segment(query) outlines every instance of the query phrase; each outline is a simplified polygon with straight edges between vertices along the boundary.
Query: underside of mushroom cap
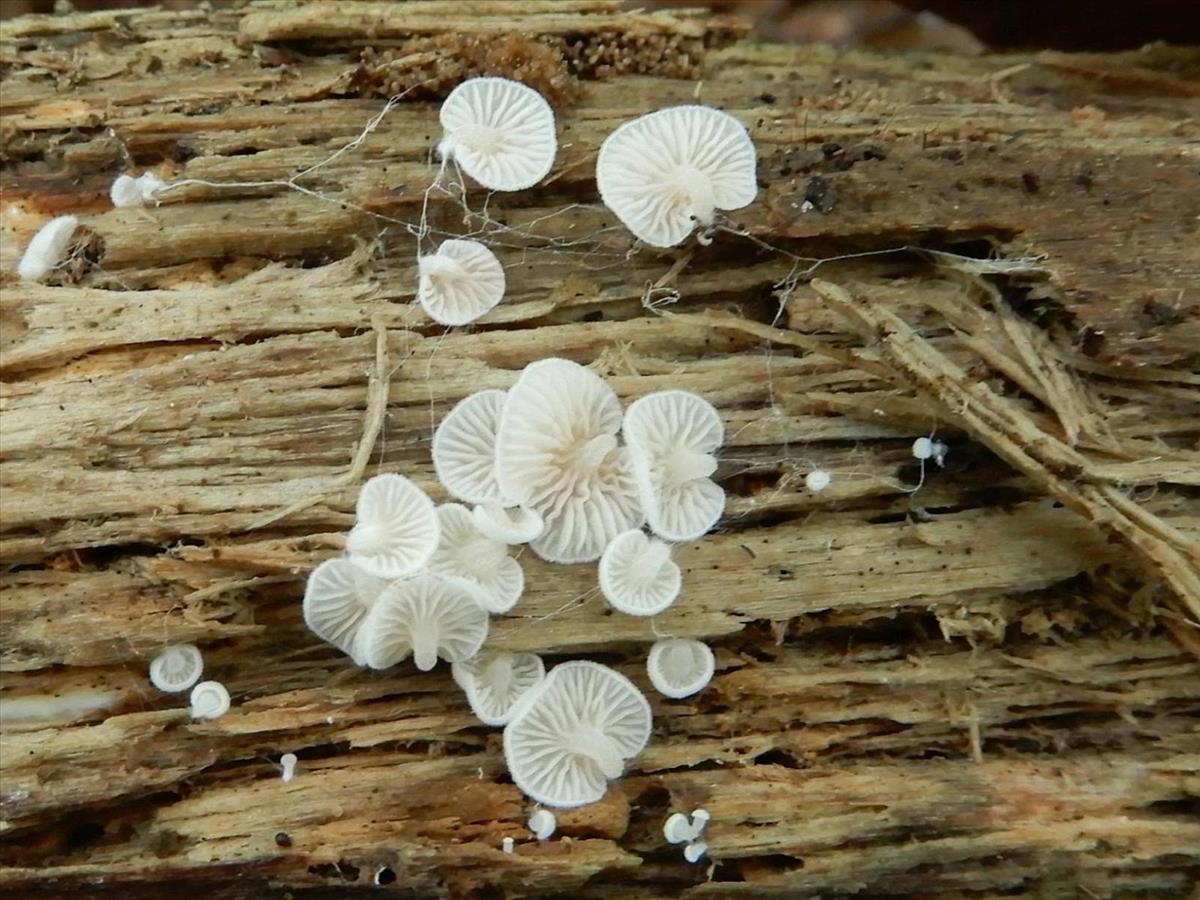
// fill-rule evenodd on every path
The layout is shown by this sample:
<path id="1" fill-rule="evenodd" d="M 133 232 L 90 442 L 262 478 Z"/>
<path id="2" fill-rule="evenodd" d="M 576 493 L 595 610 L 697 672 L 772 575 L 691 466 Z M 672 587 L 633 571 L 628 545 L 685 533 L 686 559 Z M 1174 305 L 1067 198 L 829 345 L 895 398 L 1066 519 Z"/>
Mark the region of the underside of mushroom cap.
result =
<path id="1" fill-rule="evenodd" d="M 362 623 L 371 607 L 387 585 L 388 581 L 368 575 L 346 558 L 334 558 L 321 563 L 308 577 L 303 602 L 303 614 L 306 625 L 314 634 L 351 656 L 358 665 L 363 664 L 356 642 Z"/>
<path id="2" fill-rule="evenodd" d="M 605 794 L 608 780 L 620 776 L 626 761 L 640 753 L 649 738 L 653 719 L 648 702 L 635 685 L 618 672 L 595 662 L 580 660 L 560 664 L 519 700 L 504 733 L 505 757 L 515 784 L 529 797 L 548 806 L 566 809 L 597 801 Z"/>
<path id="3" fill-rule="evenodd" d="M 654 247 L 669 247 L 681 243 L 697 225 L 712 224 L 715 209 L 732 210 L 751 204 L 757 193 L 755 148 L 745 127 L 729 114 L 707 106 L 687 105 L 658 110 L 623 124 L 604 140 L 597 159 L 597 181 L 602 200 L 637 238 Z"/>
<path id="4" fill-rule="evenodd" d="M 361 626 L 362 636 L 358 645 L 366 664 L 375 669 L 386 668 L 403 660 L 411 653 L 418 670 L 427 671 L 434 667 L 439 657 L 450 662 L 462 661 L 476 654 L 486 639 L 489 617 L 466 582 L 424 573 L 409 578 L 393 582 L 378 598 Z"/>
<path id="5" fill-rule="evenodd" d="M 465 325 L 481 317 L 497 305 L 504 295 L 506 284 L 504 269 L 495 254 L 485 245 L 474 240 L 450 239 L 443 242 L 435 253 L 421 256 L 418 261 L 419 276 L 417 298 L 425 312 L 437 323 L 449 326 Z"/>
<path id="6" fill-rule="evenodd" d="M 448 95 L 438 114 L 445 133 L 438 151 L 456 160 L 467 175 L 486 188 L 501 191 L 524 190 L 541 181 L 552 168 L 557 148 L 554 113 L 545 98 L 535 90 L 519 82 L 498 77 L 484 77 L 465 80 Z"/>
<path id="7" fill-rule="evenodd" d="M 641 523 L 642 516 L 629 458 L 617 442 L 622 410 L 616 396 L 600 377 L 574 362 L 551 358 L 529 364 L 508 394 L 498 431 L 496 473 L 501 492 L 514 501 L 537 511 L 545 521 L 545 532 L 531 545 L 543 558 L 555 562 L 580 562 L 596 559 L 613 536 Z"/>
<path id="8" fill-rule="evenodd" d="M 396 474 L 385 474 L 371 478 L 363 485 L 356 507 L 356 523 L 347 537 L 346 548 L 350 560 L 369 574 L 381 578 L 398 578 L 407 576 L 423 568 L 436 550 L 439 538 L 438 521 L 433 503 L 425 493 L 406 477 Z"/>
<path id="9" fill-rule="evenodd" d="M 649 538 L 638 528 L 619 534 L 605 549 L 599 563 L 599 581 L 602 592 L 610 604 L 620 612 L 637 616 L 653 616 L 668 609 L 680 593 L 682 578 L 680 567 L 671 559 L 671 548 L 661 541 Z"/>
<path id="10" fill-rule="evenodd" d="M 542 517 L 530 508 L 521 506 L 505 507 L 499 503 L 483 503 L 472 509 L 472 516 L 477 528 L 486 536 L 510 545 L 528 543 L 535 540 L 543 533 L 545 526 Z"/>
<path id="11" fill-rule="evenodd" d="M 473 712 L 485 724 L 495 726 L 507 724 L 518 700 L 527 692 L 538 685 L 545 676 L 544 664 L 538 655 L 530 653 L 493 652 L 480 654 L 468 660 L 452 664 L 452 673 L 455 681 L 465 692 Z"/>
<path id="12" fill-rule="evenodd" d="M 668 698 L 679 699 L 693 695 L 709 684 L 715 671 L 715 658 L 711 649 L 703 642 L 691 639 L 667 639 L 656 642 L 652 647 L 647 657 L 647 673 L 656 690 Z"/>
<path id="13" fill-rule="evenodd" d="M 518 602 L 524 587 L 524 575 L 520 564 L 508 555 L 508 545 L 485 536 L 477 528 L 470 510 L 459 504 L 445 504 L 437 508 L 441 538 L 439 546 L 429 564 L 430 571 L 448 578 L 461 578 L 471 583 L 477 599 L 487 612 L 497 614 L 507 612 Z"/>
<path id="14" fill-rule="evenodd" d="M 432 458 L 437 477 L 448 492 L 459 499 L 476 504 L 502 504 L 503 497 L 496 479 L 495 465 L 497 432 L 506 399 L 506 391 L 492 389 L 472 393 L 454 406 L 437 427 L 432 442 Z"/>

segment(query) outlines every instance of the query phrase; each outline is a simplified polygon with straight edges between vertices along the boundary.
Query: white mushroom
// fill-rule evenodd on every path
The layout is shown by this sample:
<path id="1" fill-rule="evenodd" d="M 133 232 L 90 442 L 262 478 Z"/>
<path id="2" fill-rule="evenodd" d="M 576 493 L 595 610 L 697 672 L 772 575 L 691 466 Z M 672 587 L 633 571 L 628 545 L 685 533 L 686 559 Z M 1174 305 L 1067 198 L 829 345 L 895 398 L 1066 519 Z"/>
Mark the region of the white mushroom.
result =
<path id="1" fill-rule="evenodd" d="M 475 655 L 486 640 L 489 617 L 466 582 L 424 573 L 394 582 L 380 595 L 362 625 L 362 637 L 357 645 L 366 664 L 375 669 L 386 668 L 403 660 L 411 653 L 418 670 L 427 671 L 434 667 L 439 656 L 450 662 L 460 662 Z"/>
<path id="2" fill-rule="evenodd" d="M 432 460 L 438 479 L 450 494 L 466 502 L 478 504 L 500 504 L 503 498 L 495 476 L 496 436 L 507 392 L 492 389 L 476 392 L 463 399 L 448 412 L 436 429 L 432 443 Z"/>
<path id="3" fill-rule="evenodd" d="M 538 685 L 545 677 L 544 665 L 540 657 L 531 653 L 494 652 L 481 654 L 468 660 L 454 663 L 451 669 L 455 681 L 465 692 L 472 710 L 481 721 L 488 725 L 499 726 L 507 723 L 518 700 L 527 692 Z"/>
<path id="4" fill-rule="evenodd" d="M 203 669 L 203 658 L 200 650 L 193 644 L 170 645 L 152 661 L 149 668 L 149 676 L 152 683 L 159 690 L 172 693 L 179 692 L 189 689 L 198 681 Z"/>
<path id="5" fill-rule="evenodd" d="M 539 809 L 531 815 L 528 821 L 529 829 L 539 841 L 548 840 L 555 833 L 557 826 L 557 819 L 552 811 L 545 809 Z"/>
<path id="6" fill-rule="evenodd" d="M 818 493 L 826 489 L 832 483 L 832 477 L 830 473 L 823 470 L 817 469 L 808 473 L 805 478 L 805 485 L 810 492 Z"/>
<path id="7" fill-rule="evenodd" d="M 671 546 L 659 540 L 648 538 L 639 528 L 617 535 L 604 550 L 599 565 L 599 584 L 606 599 L 617 611 L 636 616 L 653 616 L 668 609 L 680 593 L 682 576 L 680 568 L 671 558 Z"/>
<path id="8" fill-rule="evenodd" d="M 18 265 L 17 273 L 21 279 L 35 281 L 40 280 L 63 262 L 79 222 L 76 216 L 68 215 L 54 218 L 44 224 L 29 242 Z"/>
<path id="9" fill-rule="evenodd" d="M 666 639 L 655 642 L 647 657 L 647 673 L 656 690 L 668 698 L 679 699 L 693 695 L 709 684 L 715 671 L 715 659 L 712 650 L 703 642 L 690 639 Z"/>
<path id="10" fill-rule="evenodd" d="M 560 664 L 550 672 L 542 683 L 521 698 L 504 733 L 504 754 L 515 785 L 533 800 L 548 806 L 562 808 L 581 806 L 599 800 L 606 791 L 607 781 L 621 776 L 626 761 L 640 753 L 649 738 L 652 722 L 650 706 L 635 685 L 618 672 L 595 662 L 580 660 Z"/>
<path id="11" fill-rule="evenodd" d="M 676 844 L 689 842 L 695 838 L 697 833 L 690 822 L 687 815 L 680 813 L 674 813 L 668 817 L 664 824 L 663 829 L 664 838 L 670 843 Z"/>
<path id="12" fill-rule="evenodd" d="M 634 402 L 625 413 L 623 431 L 634 465 L 634 473 L 648 524 L 656 534 L 671 541 L 685 541 L 699 538 L 713 527 L 724 511 L 725 493 L 711 478 L 717 467 L 715 455 L 724 441 L 723 423 L 715 408 L 701 397 L 684 391 L 670 390 L 650 394 Z"/>
<path id="13" fill-rule="evenodd" d="M 515 840 L 510 836 L 505 836 L 502 840 L 502 852 L 506 854 L 513 854 L 515 851 Z"/>
<path id="14" fill-rule="evenodd" d="M 420 256 L 418 260 L 418 281 L 417 298 L 425 312 L 437 323 L 449 326 L 465 325 L 481 317 L 497 305 L 504 295 L 506 284 L 504 269 L 495 254 L 484 244 L 474 240 L 450 239 L 443 242 L 434 253 Z"/>
<path id="15" fill-rule="evenodd" d="M 397 578 L 409 575 L 423 568 L 436 550 L 439 538 L 438 521 L 433 503 L 425 493 L 406 477 L 396 474 L 384 474 L 369 479 L 363 486 L 356 505 L 356 523 L 346 539 L 346 549 L 350 559 L 370 575 L 381 578 Z"/>
<path id="16" fill-rule="evenodd" d="M 507 508 L 498 503 L 484 503 L 473 508 L 472 514 L 476 527 L 486 536 L 510 545 L 533 542 L 543 533 L 545 526 L 542 517 L 533 510 L 526 507 L 519 506 Z"/>
<path id="17" fill-rule="evenodd" d="M 598 154 L 596 176 L 602 201 L 638 239 L 654 247 L 669 247 L 681 243 L 696 226 L 712 225 L 716 210 L 740 209 L 753 201 L 757 193 L 755 148 L 743 124 L 728 114 L 707 106 L 687 105 L 658 110 L 623 124 L 605 139 Z"/>
<path id="18" fill-rule="evenodd" d="M 553 164 L 557 148 L 554 113 L 545 98 L 534 89 L 511 79 L 485 77 L 470 79 L 457 86 L 444 101 L 439 116 L 445 133 L 437 148 L 442 158 L 453 158 L 470 177 L 489 190 L 516 191 L 531 187 L 544 178 Z"/>
<path id="19" fill-rule="evenodd" d="M 429 563 L 430 571 L 448 578 L 465 579 L 474 589 L 477 599 L 487 612 L 497 614 L 507 612 L 518 602 L 524 588 L 524 573 L 519 563 L 508 555 L 508 545 L 485 536 L 477 528 L 470 510 L 459 504 L 445 504 L 437 508 L 441 538 L 438 548 Z"/>
<path id="20" fill-rule="evenodd" d="M 622 410 L 615 395 L 599 376 L 572 361 L 550 358 L 529 364 L 508 393 L 497 435 L 496 473 L 501 492 L 511 500 L 542 515 L 546 529 L 531 545 L 543 560 L 570 563 L 596 560 L 610 540 L 623 531 L 640 526 L 643 519 L 627 453 L 617 442 Z"/>
<path id="21" fill-rule="evenodd" d="M 389 581 L 371 576 L 345 558 L 335 558 L 323 562 L 311 573 L 307 582 L 303 602 L 303 614 L 306 625 L 314 634 L 351 656 L 358 665 L 364 665 L 357 642 L 362 623 L 373 604 L 387 585 Z"/>
<path id="22" fill-rule="evenodd" d="M 216 681 L 206 681 L 196 684 L 191 693 L 189 699 L 191 716 L 196 719 L 215 719 L 225 714 L 230 709 L 231 703 L 230 695 L 224 685 Z"/>
<path id="23" fill-rule="evenodd" d="M 114 181 L 110 191 L 110 198 L 115 207 L 134 207 L 143 206 L 155 200 L 159 191 L 165 186 L 163 181 L 151 172 L 146 172 L 136 178 L 125 174 L 119 175 Z"/>
<path id="24" fill-rule="evenodd" d="M 282 781 L 285 783 L 289 782 L 294 778 L 298 762 L 298 758 L 295 753 L 288 752 L 283 754 L 280 758 L 281 773 Z"/>
<path id="25" fill-rule="evenodd" d="M 686 846 L 684 850 L 684 857 L 687 862 L 692 863 L 696 863 L 707 853 L 708 847 L 707 843 L 703 841 L 694 841 Z"/>

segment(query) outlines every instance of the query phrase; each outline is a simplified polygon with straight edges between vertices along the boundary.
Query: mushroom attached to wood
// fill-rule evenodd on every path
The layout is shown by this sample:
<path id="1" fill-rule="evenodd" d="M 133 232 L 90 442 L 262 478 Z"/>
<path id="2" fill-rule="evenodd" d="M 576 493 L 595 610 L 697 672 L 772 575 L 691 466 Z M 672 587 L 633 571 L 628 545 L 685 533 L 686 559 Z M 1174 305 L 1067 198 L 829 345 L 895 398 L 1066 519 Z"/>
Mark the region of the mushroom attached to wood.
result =
<path id="1" fill-rule="evenodd" d="M 205 681 L 197 684 L 193 687 L 189 700 L 191 716 L 196 719 L 215 719 L 225 714 L 230 709 L 231 699 L 228 691 L 222 683 L 215 681 Z"/>
<path id="2" fill-rule="evenodd" d="M 506 285 L 504 269 L 495 254 L 484 244 L 474 240 L 450 239 L 443 242 L 434 253 L 420 256 L 418 260 L 418 281 L 417 298 L 425 312 L 438 324 L 453 326 L 465 325 L 476 320 L 494 308 L 503 297 Z"/>
<path id="3" fill-rule="evenodd" d="M 369 479 L 363 486 L 356 505 L 356 523 L 346 538 L 346 549 L 350 560 L 368 574 L 380 578 L 398 578 L 407 576 L 424 568 L 437 548 L 439 537 L 438 521 L 434 505 L 427 495 L 409 479 L 399 474 L 383 474 Z"/>
<path id="4" fill-rule="evenodd" d="M 651 616 L 662 612 L 671 606 L 680 592 L 682 577 L 680 568 L 671 558 L 671 547 L 660 540 L 647 537 L 640 529 L 633 529 L 615 537 L 604 550 L 599 565 L 599 584 L 606 599 L 617 611 L 636 616 Z"/>
<path id="5" fill-rule="evenodd" d="M 506 507 L 499 503 L 484 503 L 473 508 L 472 514 L 476 527 L 486 536 L 510 545 L 528 543 L 537 539 L 544 532 L 545 525 L 541 516 L 532 509 L 520 506 Z"/>
<path id="6" fill-rule="evenodd" d="M 437 508 L 441 540 L 429 564 L 429 570 L 448 579 L 462 579 L 470 583 L 478 601 L 487 612 L 497 614 L 507 612 L 518 602 L 524 588 L 524 574 L 519 562 L 508 555 L 508 545 L 490 538 L 479 531 L 470 510 L 459 504 L 445 504 Z"/>
<path id="7" fill-rule="evenodd" d="M 538 655 L 530 653 L 491 652 L 481 654 L 465 661 L 454 663 L 451 669 L 455 682 L 464 690 L 472 710 L 479 719 L 487 725 L 498 726 L 507 724 L 516 704 L 523 695 L 541 683 L 545 676 L 544 664 Z"/>
<path id="8" fill-rule="evenodd" d="M 672 638 L 658 641 L 652 646 L 647 659 L 647 673 L 656 690 L 668 698 L 680 699 L 697 693 L 710 683 L 715 670 L 715 659 L 712 650 L 700 640 Z"/>
<path id="9" fill-rule="evenodd" d="M 17 271 L 20 278 L 25 280 L 36 281 L 40 280 L 64 261 L 78 224 L 78 218 L 71 215 L 55 217 L 44 224 L 29 242 L 19 262 Z"/>
<path id="10" fill-rule="evenodd" d="M 314 634 L 351 656 L 357 665 L 364 665 L 358 641 L 362 624 L 372 606 L 388 584 L 387 580 L 373 577 L 347 559 L 339 557 L 323 562 L 311 573 L 307 582 L 303 602 L 303 614 L 306 625 Z"/>
<path id="11" fill-rule="evenodd" d="M 151 662 L 149 669 L 149 676 L 152 683 L 159 690 L 172 693 L 181 692 L 190 688 L 198 681 L 203 671 L 203 658 L 200 650 L 194 644 L 176 644 L 168 647 Z"/>
<path id="12" fill-rule="evenodd" d="M 432 460 L 438 479 L 450 494 L 463 501 L 475 504 L 502 504 L 503 498 L 495 476 L 496 436 L 506 397 L 506 391 L 490 389 L 471 394 L 455 405 L 443 418 L 434 433 L 432 444 Z"/>
<path id="13" fill-rule="evenodd" d="M 484 644 L 488 630 L 488 616 L 465 581 L 446 579 L 434 574 L 422 573 L 411 578 L 395 581 L 379 596 L 361 627 L 362 635 L 357 645 L 366 664 L 375 669 L 387 668 L 412 655 L 417 668 L 423 671 L 432 670 L 439 657 L 449 662 L 460 662 L 474 656 Z"/>

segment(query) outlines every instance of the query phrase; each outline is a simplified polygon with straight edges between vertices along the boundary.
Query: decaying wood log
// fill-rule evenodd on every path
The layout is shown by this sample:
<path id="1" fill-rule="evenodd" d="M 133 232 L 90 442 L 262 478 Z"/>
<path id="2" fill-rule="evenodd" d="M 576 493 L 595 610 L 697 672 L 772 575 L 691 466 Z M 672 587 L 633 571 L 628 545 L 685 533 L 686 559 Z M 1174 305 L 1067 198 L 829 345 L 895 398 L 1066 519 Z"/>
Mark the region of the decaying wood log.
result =
<path id="1" fill-rule="evenodd" d="M 16 19 L 2 24 L 2 505 L 0 888 L 8 896 L 345 897 L 350 888 L 400 891 L 404 896 L 743 897 L 868 894 L 1182 896 L 1200 875 L 1200 352 L 1200 54 L 1161 47 L 1118 56 L 889 56 L 745 43 L 730 22 L 684 14 L 625 12 L 608 0 L 433 0 L 409 4 L 268 0 L 232 10 L 111 12 Z M 553 354 L 592 364 L 626 401 L 666 386 L 697 391 L 721 409 L 728 436 L 719 474 L 730 500 L 717 533 L 678 549 L 686 593 L 656 624 L 610 614 L 593 594 L 594 567 L 548 565 L 525 553 L 526 598 L 493 628 L 495 646 L 603 659 L 648 688 L 642 662 L 657 632 L 710 640 L 719 672 L 706 692 L 683 702 L 653 696 L 655 737 L 602 802 L 561 816 L 558 836 L 539 845 L 524 827 L 531 808 L 507 777 L 496 731 L 479 726 L 445 671 L 362 672 L 304 630 L 298 602 L 306 572 L 339 549 L 363 477 L 400 470 L 442 499 L 429 458 L 430 429 L 453 402 L 480 388 L 509 386 L 525 363 Z M 636 113 L 694 99 L 729 109 L 750 127 L 760 153 L 760 200 L 731 217 L 710 246 L 639 250 L 596 199 L 592 166 L 602 136 Z M 546 184 L 511 197 L 431 188 L 438 99 L 463 77 L 486 73 L 520 77 L 551 97 L 560 119 L 561 154 Z M 479 326 L 443 333 L 413 306 L 415 234 L 425 206 L 434 236 L 471 233 L 494 247 L 508 269 L 509 295 Z M 192 722 L 180 699 L 151 689 L 146 664 L 168 642 L 201 644 L 208 674 L 230 686 L 235 709 L 213 722 Z M 46 285 L 11 275 L 23 244 L 49 215 L 79 214 L 84 240 Z M 148 209 L 111 209 L 106 192 L 120 171 L 191 180 Z M 709 860 L 690 866 L 661 836 L 666 815 L 707 807 Z M 933 432 L 951 448 L 944 469 L 912 459 L 912 439 Z M 803 476 L 820 467 L 834 476 L 825 492 L 806 491 Z M 291 750 L 301 771 L 285 784 L 275 763 Z M 389 95 L 403 98 L 365 132 Z"/>

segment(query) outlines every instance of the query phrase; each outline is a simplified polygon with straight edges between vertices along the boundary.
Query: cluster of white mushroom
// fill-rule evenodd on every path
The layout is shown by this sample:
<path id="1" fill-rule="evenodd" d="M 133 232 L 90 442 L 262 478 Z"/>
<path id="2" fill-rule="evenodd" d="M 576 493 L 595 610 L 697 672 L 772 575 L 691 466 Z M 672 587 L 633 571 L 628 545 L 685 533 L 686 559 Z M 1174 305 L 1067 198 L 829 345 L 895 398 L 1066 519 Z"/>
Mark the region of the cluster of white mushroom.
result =
<path id="1" fill-rule="evenodd" d="M 690 818 L 682 813 L 675 813 L 668 817 L 664 824 L 663 833 L 666 840 L 674 844 L 682 844 L 684 857 L 688 862 L 696 863 L 707 853 L 708 847 L 702 836 L 710 819 L 710 815 L 707 810 L 701 808 L 693 811 Z"/>
<path id="2" fill-rule="evenodd" d="M 159 690 L 169 693 L 177 693 L 190 689 L 189 706 L 192 717 L 198 719 L 215 719 L 225 714 L 230 708 L 231 698 L 224 685 L 216 681 L 198 682 L 204 668 L 202 652 L 194 644 L 177 644 L 166 647 L 150 664 L 149 675 L 152 684 Z"/>

